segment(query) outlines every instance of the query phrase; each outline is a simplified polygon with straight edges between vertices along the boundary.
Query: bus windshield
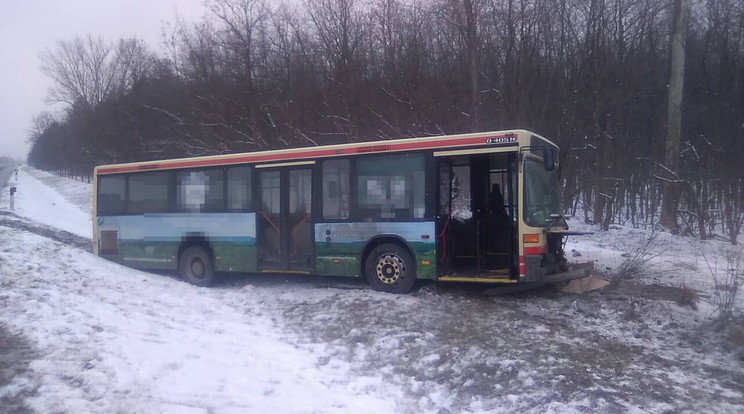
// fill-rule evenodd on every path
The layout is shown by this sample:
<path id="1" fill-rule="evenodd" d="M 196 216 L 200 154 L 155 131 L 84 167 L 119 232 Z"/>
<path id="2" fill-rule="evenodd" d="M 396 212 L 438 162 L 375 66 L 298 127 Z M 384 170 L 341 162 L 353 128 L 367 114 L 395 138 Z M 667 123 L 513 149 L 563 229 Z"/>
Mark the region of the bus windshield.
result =
<path id="1" fill-rule="evenodd" d="M 524 165 L 524 220 L 525 224 L 534 227 L 545 227 L 551 214 L 560 214 L 559 185 L 559 181 L 557 169 L 546 170 L 541 160 L 533 158 L 526 158 Z"/>

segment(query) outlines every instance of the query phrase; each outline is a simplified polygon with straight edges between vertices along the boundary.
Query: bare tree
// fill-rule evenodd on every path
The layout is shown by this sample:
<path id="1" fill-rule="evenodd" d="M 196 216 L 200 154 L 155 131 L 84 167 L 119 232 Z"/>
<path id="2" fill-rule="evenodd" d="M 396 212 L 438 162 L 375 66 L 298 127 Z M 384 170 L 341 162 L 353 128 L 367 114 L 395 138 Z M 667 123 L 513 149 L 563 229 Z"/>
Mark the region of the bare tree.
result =
<path id="1" fill-rule="evenodd" d="M 134 38 L 128 39 L 120 39 L 116 49 L 116 55 L 114 61 L 109 63 L 115 67 L 111 68 L 116 74 L 115 87 L 118 88 L 117 92 L 121 93 L 132 88 L 136 84 L 144 78 L 149 75 L 153 68 L 156 59 L 154 55 L 142 40 Z"/>
<path id="2" fill-rule="evenodd" d="M 31 126 L 28 130 L 29 137 L 28 141 L 32 143 L 39 139 L 50 126 L 58 121 L 54 114 L 48 111 L 44 111 L 33 117 Z"/>
<path id="3" fill-rule="evenodd" d="M 308 0 L 307 9 L 315 28 L 318 41 L 330 66 L 331 75 L 336 85 L 333 89 L 339 104 L 331 108 L 330 118 L 336 130 L 329 133 L 343 135 L 347 141 L 356 140 L 359 134 L 356 116 L 358 112 L 358 89 L 354 86 L 360 79 L 360 67 L 359 54 L 369 25 L 364 19 L 361 7 L 357 0 Z"/>
<path id="4" fill-rule="evenodd" d="M 50 90 L 48 98 L 50 102 L 63 102 L 71 105 L 82 102 L 91 106 L 97 105 L 111 92 L 116 76 L 114 68 L 110 63 L 112 56 L 112 47 L 100 37 L 95 38 L 89 34 L 86 38 L 76 37 L 72 41 L 59 40 L 54 50 L 47 50 L 39 56 L 42 62 L 41 70 L 56 83 Z"/>
<path id="5" fill-rule="evenodd" d="M 94 107 L 113 94 L 120 94 L 128 90 L 139 80 L 146 76 L 153 66 L 154 57 L 142 41 L 133 38 L 120 40 L 116 48 L 102 38 L 89 35 L 85 38 L 76 37 L 70 41 L 60 40 L 53 50 L 46 50 L 40 55 L 42 71 L 54 81 L 55 85 L 50 89 L 48 98 L 49 102 L 60 102 L 74 105 L 83 103 L 88 106 Z"/>
<path id="6" fill-rule="evenodd" d="M 240 63 L 242 79 L 249 89 L 253 89 L 255 43 L 258 30 L 271 18 L 271 10 L 267 5 L 265 0 L 213 0 L 208 3 L 208 7 L 224 26 L 222 41 L 225 48 L 233 53 Z"/>

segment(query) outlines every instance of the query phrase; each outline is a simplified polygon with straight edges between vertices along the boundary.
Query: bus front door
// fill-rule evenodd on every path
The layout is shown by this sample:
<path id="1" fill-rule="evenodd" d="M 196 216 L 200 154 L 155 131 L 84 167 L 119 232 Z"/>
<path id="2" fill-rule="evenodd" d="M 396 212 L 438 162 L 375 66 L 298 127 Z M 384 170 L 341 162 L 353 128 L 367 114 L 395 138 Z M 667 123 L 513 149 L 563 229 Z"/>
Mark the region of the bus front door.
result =
<path id="1" fill-rule="evenodd" d="M 439 225 L 440 239 L 440 264 L 446 274 L 465 277 L 507 278 L 514 274 L 515 254 L 514 218 L 516 203 L 514 193 L 516 174 L 516 155 L 511 153 L 452 157 L 441 161 L 439 169 L 440 191 Z"/>
<path id="2" fill-rule="evenodd" d="M 312 170 L 308 168 L 277 168 L 260 170 L 258 178 L 259 192 L 258 237 L 258 265 L 260 271 L 311 272 L 313 267 L 313 247 L 311 214 L 312 200 Z"/>

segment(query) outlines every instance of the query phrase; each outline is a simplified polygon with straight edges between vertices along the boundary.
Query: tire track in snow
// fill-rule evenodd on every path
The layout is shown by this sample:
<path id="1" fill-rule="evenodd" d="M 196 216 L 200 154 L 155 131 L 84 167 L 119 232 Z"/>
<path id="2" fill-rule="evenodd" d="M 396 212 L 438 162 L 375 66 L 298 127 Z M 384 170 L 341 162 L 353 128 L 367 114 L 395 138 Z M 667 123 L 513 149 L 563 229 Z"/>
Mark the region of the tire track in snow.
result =
<path id="1" fill-rule="evenodd" d="M 91 240 L 69 232 L 26 220 L 8 211 L 0 211 L 0 226 L 3 226 L 14 229 L 27 231 L 56 241 L 68 245 L 78 248 L 87 252 L 92 252 L 92 247 Z"/>

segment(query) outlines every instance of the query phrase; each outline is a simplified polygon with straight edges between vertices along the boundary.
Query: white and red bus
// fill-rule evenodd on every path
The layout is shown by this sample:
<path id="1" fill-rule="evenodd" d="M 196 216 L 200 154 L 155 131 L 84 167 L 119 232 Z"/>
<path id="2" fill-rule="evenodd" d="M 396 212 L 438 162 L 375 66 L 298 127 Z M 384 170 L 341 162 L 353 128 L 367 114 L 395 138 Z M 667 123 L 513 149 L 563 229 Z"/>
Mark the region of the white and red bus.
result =
<path id="1" fill-rule="evenodd" d="M 294 273 L 363 277 L 377 290 L 398 293 L 410 291 L 416 279 L 512 284 L 581 277 L 583 272 L 569 272 L 560 241 L 568 233 L 559 202 L 558 147 L 541 136 L 525 130 L 502 131 L 369 142 L 98 166 L 95 170 L 94 249 L 98 255 L 135 268 L 177 270 L 188 282 L 204 286 L 212 283 L 215 272 Z"/>

